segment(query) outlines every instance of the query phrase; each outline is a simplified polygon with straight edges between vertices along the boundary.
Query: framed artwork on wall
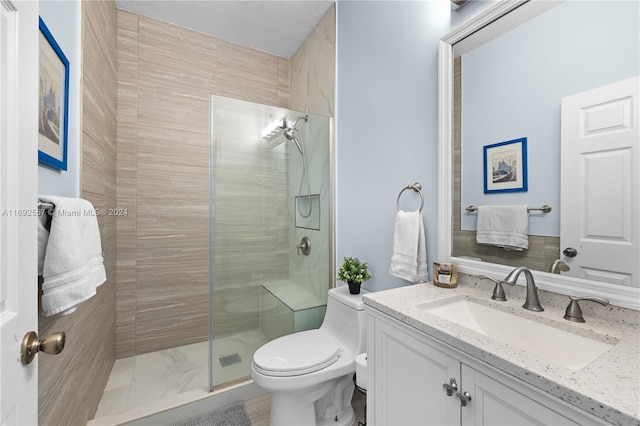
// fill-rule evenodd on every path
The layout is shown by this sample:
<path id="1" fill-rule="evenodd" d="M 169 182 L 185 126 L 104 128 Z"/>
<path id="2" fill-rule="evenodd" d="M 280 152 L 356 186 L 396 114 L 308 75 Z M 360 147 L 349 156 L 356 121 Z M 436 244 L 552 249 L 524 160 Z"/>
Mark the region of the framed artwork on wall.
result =
<path id="1" fill-rule="evenodd" d="M 68 109 L 69 87 L 69 62 L 41 17 L 39 23 L 40 32 L 39 49 L 39 98 L 38 135 L 38 161 L 43 164 L 56 169 L 67 170 Z"/>
<path id="2" fill-rule="evenodd" d="M 484 193 L 525 192 L 528 190 L 527 178 L 527 137 L 512 140 L 484 146 L 483 148 L 484 170 Z"/>

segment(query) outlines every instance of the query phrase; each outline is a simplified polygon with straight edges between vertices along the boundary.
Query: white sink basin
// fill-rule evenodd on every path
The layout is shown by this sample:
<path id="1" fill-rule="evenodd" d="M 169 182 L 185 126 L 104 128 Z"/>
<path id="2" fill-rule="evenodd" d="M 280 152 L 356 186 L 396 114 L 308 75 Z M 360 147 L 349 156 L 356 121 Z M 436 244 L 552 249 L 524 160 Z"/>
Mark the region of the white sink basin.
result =
<path id="1" fill-rule="evenodd" d="M 429 303 L 417 306 L 429 313 L 440 317 L 493 339 L 531 353 L 573 370 L 580 370 L 611 349 L 612 345 L 580 336 L 545 324 L 540 323 L 505 312 L 465 299 L 455 299 L 435 304 Z"/>

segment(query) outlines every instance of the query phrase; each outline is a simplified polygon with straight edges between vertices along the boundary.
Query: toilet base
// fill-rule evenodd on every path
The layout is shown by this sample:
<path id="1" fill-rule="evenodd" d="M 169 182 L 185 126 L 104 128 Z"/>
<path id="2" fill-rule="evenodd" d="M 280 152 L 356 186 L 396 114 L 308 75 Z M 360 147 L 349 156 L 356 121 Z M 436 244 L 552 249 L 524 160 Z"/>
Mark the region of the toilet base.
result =
<path id="1" fill-rule="evenodd" d="M 355 417 L 354 411 L 350 404 L 354 388 L 351 377 L 353 373 L 346 376 L 303 389 L 298 389 L 292 392 L 272 392 L 270 426 L 311 426 L 322 425 L 345 426 L 351 425 Z"/>
<path id="2" fill-rule="evenodd" d="M 347 426 L 352 424 L 355 418 L 355 412 L 351 406 L 347 406 L 332 419 L 326 418 L 318 419 L 316 424 L 319 426 L 330 426 L 328 425 L 337 426 Z"/>
<path id="3" fill-rule="evenodd" d="M 348 426 L 352 424 L 355 418 L 355 413 L 351 405 L 347 405 L 339 412 L 330 418 L 326 417 L 316 418 L 316 413 L 313 404 L 307 405 L 293 404 L 289 404 L 276 397 L 276 401 L 273 401 L 273 394 L 272 396 L 272 408 L 270 422 L 271 426 L 285 426 L 289 425 L 294 426 Z"/>

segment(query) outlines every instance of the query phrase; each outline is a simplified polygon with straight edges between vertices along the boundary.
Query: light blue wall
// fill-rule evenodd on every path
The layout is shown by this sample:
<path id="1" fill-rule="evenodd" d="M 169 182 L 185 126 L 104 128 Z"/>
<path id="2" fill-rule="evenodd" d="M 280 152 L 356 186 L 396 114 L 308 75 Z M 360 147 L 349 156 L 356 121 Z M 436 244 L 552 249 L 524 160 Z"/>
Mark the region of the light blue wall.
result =
<path id="1" fill-rule="evenodd" d="M 42 165 L 38 166 L 38 194 L 59 195 L 74 197 L 79 196 L 80 178 L 80 90 L 81 56 L 81 3 L 77 0 L 40 0 L 40 15 L 65 55 L 69 61 L 70 70 L 69 75 L 69 104 L 68 127 L 68 158 L 67 171 L 56 170 Z"/>
<path id="2" fill-rule="evenodd" d="M 362 286 L 366 290 L 374 291 L 406 285 L 405 281 L 389 275 L 397 197 L 402 188 L 416 181 L 422 183 L 425 200 L 423 215 L 426 228 L 429 265 L 437 258 L 437 197 L 438 185 L 437 164 L 438 40 L 451 29 L 452 22 L 464 21 L 464 14 L 476 13 L 478 6 L 452 13 L 450 0 L 408 1 L 347 1 L 337 2 L 337 81 L 336 126 L 337 198 L 336 212 L 337 242 L 337 262 L 348 256 L 354 256 L 369 264 L 373 277 Z M 402 197 L 403 210 L 415 210 L 419 205 L 419 196 L 406 190 Z"/>
<path id="3" fill-rule="evenodd" d="M 462 209 L 469 205 L 496 204 L 523 204 L 535 206 L 549 204 L 554 208 L 550 214 L 532 214 L 530 221 L 530 235 L 560 236 L 560 152 L 561 98 L 638 75 L 640 71 L 640 3 L 636 1 L 567 1 L 463 56 L 463 122 Z M 529 190 L 525 192 L 506 194 L 483 194 L 483 146 L 527 136 Z M 462 210 L 462 229 L 475 230 L 477 217 Z"/>

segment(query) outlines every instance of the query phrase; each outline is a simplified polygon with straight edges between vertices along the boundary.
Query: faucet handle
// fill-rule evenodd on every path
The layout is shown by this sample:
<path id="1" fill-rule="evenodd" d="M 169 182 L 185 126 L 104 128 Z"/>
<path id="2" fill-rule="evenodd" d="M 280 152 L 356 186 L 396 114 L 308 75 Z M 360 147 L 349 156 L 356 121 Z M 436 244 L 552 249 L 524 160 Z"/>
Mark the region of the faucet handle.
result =
<path id="1" fill-rule="evenodd" d="M 609 304 L 609 302 L 607 299 L 596 297 L 581 297 L 569 296 L 570 300 L 563 318 L 570 321 L 574 322 L 585 323 L 582 312 L 578 302 L 582 300 L 593 301 L 601 304 L 605 306 Z"/>
<path id="2" fill-rule="evenodd" d="M 496 284 L 500 283 L 500 281 L 490 276 L 482 274 L 481 274 L 477 276 L 479 279 L 485 279 L 490 280 L 496 283 Z"/>
<path id="3" fill-rule="evenodd" d="M 491 299 L 498 301 L 507 301 L 504 290 L 502 286 L 502 281 L 496 279 L 486 275 L 482 274 L 477 276 L 480 279 L 485 279 L 493 281 L 496 284 L 494 288 L 493 293 Z M 511 285 L 511 283 L 506 283 Z"/>

